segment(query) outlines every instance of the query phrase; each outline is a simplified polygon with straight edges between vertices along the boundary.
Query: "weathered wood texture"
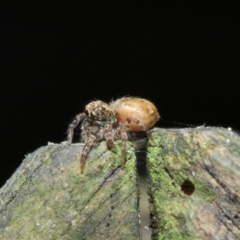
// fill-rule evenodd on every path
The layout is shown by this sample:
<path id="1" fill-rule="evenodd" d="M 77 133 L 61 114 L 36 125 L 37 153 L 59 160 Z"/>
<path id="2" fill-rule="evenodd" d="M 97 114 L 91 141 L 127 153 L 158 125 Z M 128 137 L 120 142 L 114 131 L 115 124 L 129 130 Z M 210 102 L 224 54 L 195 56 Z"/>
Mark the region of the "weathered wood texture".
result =
<path id="1" fill-rule="evenodd" d="M 106 143 L 102 142 L 98 148 L 93 148 L 89 155 L 84 174 L 80 176 L 79 162 L 82 146 L 81 144 L 53 144 L 43 147 L 26 157 L 22 164 L 16 172 L 0 190 L 0 240 L 23 239 L 65 239 L 140 239 L 138 212 L 138 194 L 134 151 L 128 143 L 127 161 L 124 170 L 120 169 L 121 150 L 111 151 L 106 150 Z M 151 213 L 153 233 L 153 239 L 240 239 L 240 139 L 237 134 L 222 128 L 202 128 L 192 129 L 155 129 L 153 134 L 155 141 L 149 143 L 148 165 L 149 179 L 149 189 L 151 200 Z"/>
<path id="2" fill-rule="evenodd" d="M 79 159 L 82 148 L 82 144 L 49 144 L 48 146 L 42 147 L 26 157 L 21 165 L 14 174 L 0 190 L 0 240 L 20 240 L 29 239 L 40 240 L 59 239 L 57 240 L 98 239 L 131 239 L 135 240 L 140 238 L 139 228 L 138 205 L 138 197 L 134 150 L 128 145 L 127 161 L 124 171 L 120 167 L 121 151 L 111 152 L 106 149 L 106 143 L 102 142 L 97 149 L 96 147 L 90 152 L 83 176 L 80 174 L 79 163 Z"/>
<path id="3" fill-rule="evenodd" d="M 200 127 L 193 129 L 166 129 L 155 129 L 154 135 L 155 143 L 151 142 L 149 147 L 148 162 L 148 167 L 150 187 L 151 205 L 151 218 L 153 230 L 153 239 L 240 239 L 240 138 L 237 134 L 222 128 L 210 128 Z"/>

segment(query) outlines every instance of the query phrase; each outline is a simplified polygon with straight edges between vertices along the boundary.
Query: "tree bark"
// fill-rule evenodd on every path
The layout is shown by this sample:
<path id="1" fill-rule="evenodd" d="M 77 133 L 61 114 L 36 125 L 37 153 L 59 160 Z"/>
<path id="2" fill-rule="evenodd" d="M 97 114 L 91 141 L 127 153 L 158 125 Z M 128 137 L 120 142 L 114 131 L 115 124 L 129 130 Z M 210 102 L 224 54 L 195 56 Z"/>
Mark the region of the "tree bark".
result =
<path id="1" fill-rule="evenodd" d="M 210 128 L 201 127 L 193 129 L 166 129 L 155 129 L 154 136 L 154 141 L 149 142 L 148 167 L 150 187 L 151 205 L 150 209 L 153 232 L 152 239 L 240 239 L 240 137 L 236 134 L 226 129 L 220 128 Z"/>
<path id="2" fill-rule="evenodd" d="M 104 141 L 90 151 L 85 168 L 84 173 L 80 175 L 79 160 L 83 144 L 50 144 L 37 150 L 26 157 L 21 165 L 14 174 L 0 190 L 0 239 L 42 239 L 72 239 L 141 239 L 139 229 L 137 175 L 135 165 L 135 155 L 130 143 L 127 144 L 127 160 L 123 170 L 121 166 L 121 141 L 118 141 L 116 150 L 108 151 Z M 149 184 L 152 235 L 152 239 L 240 239 L 240 137 L 236 134 L 223 128 L 207 128 L 202 127 L 193 129 L 154 129 L 153 133 L 154 141 L 149 141 L 147 161 Z"/>
<path id="3" fill-rule="evenodd" d="M 117 149 L 115 152 L 107 150 L 105 142 L 102 142 L 97 148 L 93 148 L 89 155 L 85 169 L 84 174 L 80 174 L 79 159 L 82 148 L 82 144 L 49 144 L 48 146 L 42 147 L 26 157 L 21 165 L 0 191 L 0 239 L 8 240 L 15 239 L 35 239 L 33 240 L 66 239 L 72 240 L 79 239 L 139 239 L 138 194 L 136 177 L 134 149 L 128 145 L 127 161 L 124 169 L 120 168 L 121 160 L 121 150 Z"/>

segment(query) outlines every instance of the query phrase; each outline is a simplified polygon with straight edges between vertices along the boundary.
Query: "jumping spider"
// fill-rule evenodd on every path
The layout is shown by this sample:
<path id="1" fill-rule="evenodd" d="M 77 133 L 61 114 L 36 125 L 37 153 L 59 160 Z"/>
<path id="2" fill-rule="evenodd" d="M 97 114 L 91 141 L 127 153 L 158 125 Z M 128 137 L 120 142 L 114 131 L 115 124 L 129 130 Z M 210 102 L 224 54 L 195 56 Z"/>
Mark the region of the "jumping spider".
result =
<path id="1" fill-rule="evenodd" d="M 137 132 L 144 131 L 150 139 L 151 135 L 149 129 L 159 120 L 160 116 L 156 107 L 149 101 L 145 99 L 132 97 L 125 97 L 114 101 L 113 101 L 108 104 L 101 101 L 95 101 L 86 105 L 84 112 L 77 115 L 68 128 L 68 135 L 67 137 L 68 143 L 71 143 L 73 136 L 74 130 L 81 122 L 81 140 L 85 142 L 80 159 L 80 172 L 83 173 L 87 156 L 92 146 L 96 143 L 105 139 L 108 147 L 111 148 L 115 146 L 114 141 L 116 139 L 122 139 L 122 166 L 125 162 L 126 150 L 126 142 L 128 139 L 128 132 Z"/>

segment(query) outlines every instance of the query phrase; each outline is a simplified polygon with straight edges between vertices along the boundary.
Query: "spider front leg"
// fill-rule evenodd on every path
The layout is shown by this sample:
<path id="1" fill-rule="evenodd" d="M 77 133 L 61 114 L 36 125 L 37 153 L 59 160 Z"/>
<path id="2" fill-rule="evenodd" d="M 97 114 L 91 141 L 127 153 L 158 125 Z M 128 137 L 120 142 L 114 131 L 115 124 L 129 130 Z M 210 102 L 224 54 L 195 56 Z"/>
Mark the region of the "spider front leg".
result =
<path id="1" fill-rule="evenodd" d="M 74 130 L 83 119 L 87 116 L 86 113 L 81 113 L 77 115 L 76 115 L 73 121 L 71 121 L 73 122 L 69 124 L 67 132 L 68 133 L 67 135 L 67 139 L 68 143 L 72 143 L 73 136 Z"/>
<path id="2" fill-rule="evenodd" d="M 117 138 L 119 138 L 119 134 L 120 135 L 122 142 L 122 167 L 123 167 L 126 161 L 126 145 L 128 138 L 127 132 L 126 131 L 122 125 L 120 128 L 119 126 L 119 128 L 115 135 L 116 135 Z"/>
<path id="3" fill-rule="evenodd" d="M 86 139 L 84 147 L 83 147 L 80 159 L 80 170 L 81 174 L 83 173 L 85 165 L 86 159 L 91 147 L 96 139 L 96 137 L 95 136 L 91 134 L 92 135 L 88 135 L 90 136 Z"/>
<path id="4" fill-rule="evenodd" d="M 104 129 L 104 136 L 106 140 L 107 144 L 107 147 L 110 149 L 115 147 L 115 145 L 113 139 L 113 134 L 112 123 L 106 123 Z"/>

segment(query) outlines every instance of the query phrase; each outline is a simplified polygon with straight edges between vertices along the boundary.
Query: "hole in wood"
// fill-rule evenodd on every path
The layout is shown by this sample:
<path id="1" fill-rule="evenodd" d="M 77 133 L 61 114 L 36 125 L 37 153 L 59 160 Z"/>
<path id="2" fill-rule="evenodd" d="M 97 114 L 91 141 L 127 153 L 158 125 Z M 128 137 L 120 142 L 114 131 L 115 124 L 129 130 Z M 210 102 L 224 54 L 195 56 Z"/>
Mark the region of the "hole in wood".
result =
<path id="1" fill-rule="evenodd" d="M 234 215 L 234 219 L 238 219 L 240 217 L 237 215 L 238 214 Z"/>
<path id="2" fill-rule="evenodd" d="M 195 190 L 194 184 L 190 181 L 189 180 L 185 180 L 181 186 L 181 190 L 185 193 L 184 194 L 191 196 L 189 195 L 192 195 Z"/>

